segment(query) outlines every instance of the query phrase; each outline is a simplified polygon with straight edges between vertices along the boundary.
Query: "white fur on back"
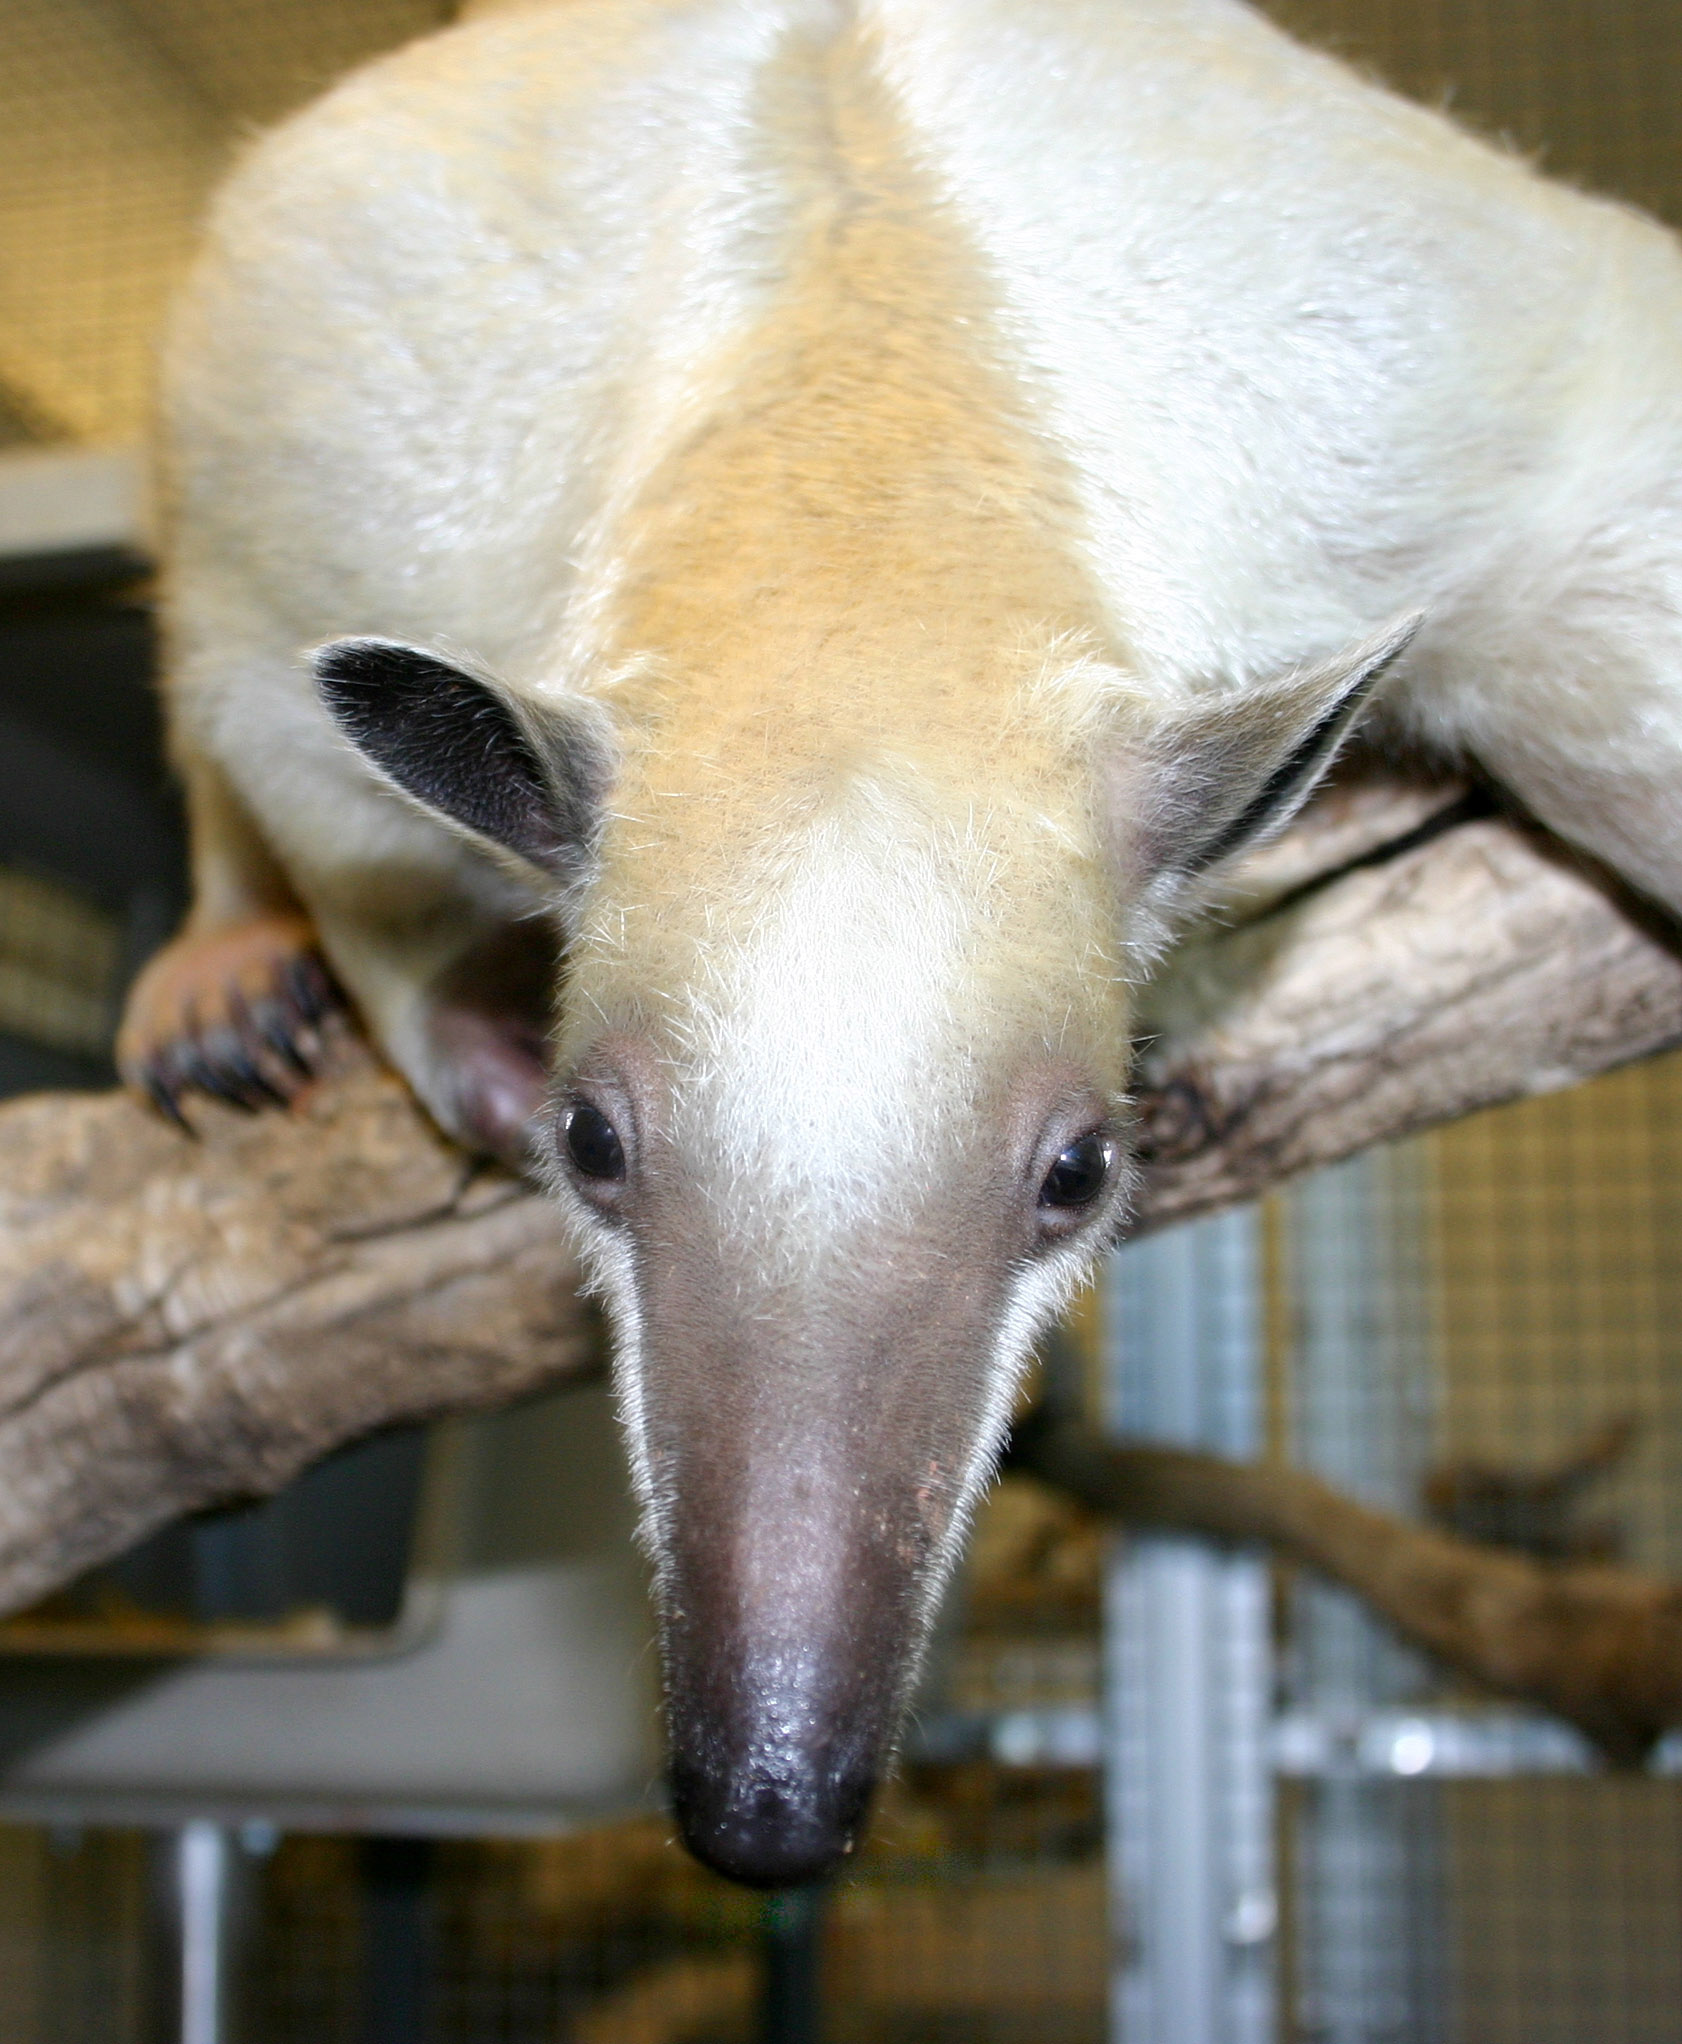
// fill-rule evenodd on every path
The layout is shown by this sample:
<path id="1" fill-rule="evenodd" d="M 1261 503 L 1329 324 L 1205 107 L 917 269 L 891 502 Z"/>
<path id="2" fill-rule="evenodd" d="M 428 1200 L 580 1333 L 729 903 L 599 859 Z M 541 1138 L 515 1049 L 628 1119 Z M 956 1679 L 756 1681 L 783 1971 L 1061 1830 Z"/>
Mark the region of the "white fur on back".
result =
<path id="1" fill-rule="evenodd" d="M 1348 639 L 1401 608 L 1485 605 L 1524 562 L 1565 557 L 1605 506 L 1597 479 L 1675 476 L 1682 453 L 1682 275 L 1668 237 L 1623 211 L 1579 198 L 1297 46 L 1228 0 L 878 0 L 867 17 L 911 137 L 994 278 L 1026 391 L 1077 480 L 1089 557 L 1117 630 L 1147 670 L 1184 681 L 1264 670 Z M 692 420 L 725 336 L 745 330 L 772 285 L 793 186 L 774 65 L 791 38 L 822 39 L 845 18 L 820 0 L 605 0 L 487 19 L 380 64 L 267 142 L 219 211 L 214 264 L 177 339 L 185 491 L 217 494 L 213 547 L 300 627 L 454 637 L 539 686 L 596 601 L 613 508 Z M 259 487 L 225 485 L 261 437 Z"/>
<path id="2" fill-rule="evenodd" d="M 373 881 L 434 930 L 450 890 L 500 910 L 510 888 L 374 794 L 312 698 L 297 649 L 342 632 L 459 646 L 531 693 L 589 689 L 629 716 L 708 840 L 715 730 L 755 730 L 752 689 L 806 668 L 786 631 L 737 707 L 616 639 L 637 573 L 658 578 L 682 519 L 654 543 L 631 532 L 649 489 L 691 471 L 724 420 L 751 428 L 761 378 L 799 356 L 754 354 L 822 220 L 855 217 L 825 53 L 845 44 L 876 80 L 908 172 L 893 247 L 951 250 L 965 281 L 942 328 L 914 306 L 933 363 L 971 335 L 970 391 L 1003 393 L 1024 524 L 1072 567 L 1041 622 L 1089 643 L 1091 687 L 1038 690 L 994 676 L 967 717 L 863 668 L 853 709 L 833 660 L 820 684 L 861 729 L 904 708 L 950 777 L 931 813 L 950 831 L 960 795 L 983 790 L 1091 848 L 1081 790 L 1046 798 L 1119 692 L 1158 703 L 1328 651 L 1404 610 L 1430 613 L 1394 707 L 1438 743 L 1470 745 L 1544 814 L 1666 900 L 1682 900 L 1682 274 L 1671 238 L 1629 212 L 1573 194 L 1294 44 L 1233 0 L 657 0 L 595 0 L 486 18 L 376 65 L 258 146 L 222 201 L 172 345 L 175 676 L 180 723 L 235 781 L 352 972 L 357 946 L 333 930 L 334 901 L 365 907 Z M 755 933 L 725 947 L 715 1029 L 699 1006 L 687 1019 L 697 1071 L 735 1057 L 766 1078 L 720 1140 L 741 1169 L 823 1068 L 829 1125 L 813 1170 L 843 1184 L 873 1084 L 904 1098 L 926 1081 L 925 1025 L 955 1002 L 946 962 L 985 921 L 961 859 L 915 888 L 916 839 L 852 821 L 808 833 Z M 631 857 L 651 819 L 614 821 L 603 919 L 670 918 L 690 853 L 672 830 L 656 865 Z M 1047 970 L 1112 974 L 1124 933 L 1099 930 L 1097 891 L 1041 932 Z M 946 572 L 937 561 L 891 619 L 899 648 L 914 643 Z M 891 604 L 893 552 L 839 568 Z M 730 598 L 757 616 L 750 559 Z M 868 459 L 892 460 L 892 415 Z"/>

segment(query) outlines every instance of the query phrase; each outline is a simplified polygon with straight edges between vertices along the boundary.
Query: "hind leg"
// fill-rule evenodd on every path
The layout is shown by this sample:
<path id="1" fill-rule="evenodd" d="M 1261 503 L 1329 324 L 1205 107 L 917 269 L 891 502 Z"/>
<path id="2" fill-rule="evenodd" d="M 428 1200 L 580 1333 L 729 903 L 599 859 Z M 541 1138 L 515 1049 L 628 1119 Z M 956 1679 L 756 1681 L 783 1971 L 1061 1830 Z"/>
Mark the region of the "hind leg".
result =
<path id="1" fill-rule="evenodd" d="M 198 761 L 188 769 L 188 805 L 192 842 L 194 905 L 184 929 L 147 964 L 130 993 L 116 1044 L 120 1075 L 179 1124 L 187 1125 L 181 1103 L 192 1091 L 209 1094 L 248 1110 L 288 1101 L 313 1074 L 322 1054 L 321 1023 L 341 1000 L 321 953 L 315 930 L 237 798 L 213 766 Z"/>
<path id="2" fill-rule="evenodd" d="M 118 1041 L 123 1078 L 184 1126 L 183 1101 L 197 1091 L 248 1109 L 288 1102 L 318 1067 L 324 1048 L 321 1023 L 348 995 L 375 1042 L 400 1070 L 439 1125 L 465 1146 L 522 1168 L 529 1163 L 529 1125 L 542 1101 L 556 956 L 551 929 L 488 870 L 479 873 L 445 832 L 370 798 L 358 775 L 334 788 L 330 755 L 313 778 L 327 797 L 315 837 L 350 852 L 344 864 L 322 857 L 319 844 L 294 843 L 287 861 L 295 889 L 238 795 L 214 763 L 195 757 L 187 768 L 195 899 L 186 927 L 147 967 L 132 990 Z"/>

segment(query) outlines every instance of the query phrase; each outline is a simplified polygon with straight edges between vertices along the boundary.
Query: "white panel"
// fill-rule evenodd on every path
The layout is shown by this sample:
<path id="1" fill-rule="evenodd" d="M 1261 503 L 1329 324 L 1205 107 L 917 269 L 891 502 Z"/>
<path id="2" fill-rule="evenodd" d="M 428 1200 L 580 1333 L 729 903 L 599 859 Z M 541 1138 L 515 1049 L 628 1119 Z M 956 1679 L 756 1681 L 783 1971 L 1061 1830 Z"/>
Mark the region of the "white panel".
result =
<path id="1" fill-rule="evenodd" d="M 109 549 L 144 555 L 150 549 L 141 457 L 135 449 L 54 449 L 0 455 L 0 559 L 48 555 L 91 549 Z"/>
<path id="2" fill-rule="evenodd" d="M 551 1826 L 645 1805 L 658 1778 L 659 1760 L 650 1625 L 617 1435 L 605 1393 L 572 1391 L 463 1428 L 477 1463 L 460 1500 L 458 1533 L 465 1550 L 459 1569 L 439 1582 L 436 1615 L 412 1649 L 388 1658 L 270 1664 L 0 1663 L 0 1812 L 90 1821 L 177 1821 L 195 1813 L 233 1821 L 262 1817 L 295 1827 L 469 1831 Z"/>

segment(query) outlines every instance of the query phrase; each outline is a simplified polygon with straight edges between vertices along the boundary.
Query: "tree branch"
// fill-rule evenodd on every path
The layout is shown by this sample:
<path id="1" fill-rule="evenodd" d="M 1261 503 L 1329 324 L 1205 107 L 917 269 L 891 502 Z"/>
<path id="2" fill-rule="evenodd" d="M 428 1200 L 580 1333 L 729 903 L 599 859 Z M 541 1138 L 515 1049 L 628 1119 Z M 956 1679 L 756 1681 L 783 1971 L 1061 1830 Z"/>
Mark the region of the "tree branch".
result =
<path id="1" fill-rule="evenodd" d="M 336 1443 L 385 1423 L 505 1400 L 589 1367 L 594 1354 L 559 1222 L 536 1195 L 455 1155 L 366 1054 L 344 1046 L 336 1075 L 287 1116 L 195 1108 L 203 1139 L 191 1143 L 125 1096 L 41 1096 L 0 1107 L 0 1608 L 16 1608 L 185 1510 L 224 1496 L 268 1492 Z M 1140 1074 L 1141 1230 L 1252 1197 L 1280 1178 L 1485 1105 L 1576 1080 L 1682 1040 L 1682 964 L 1650 919 L 1541 837 L 1468 807 L 1456 784 L 1373 778 L 1334 790 L 1231 888 L 1221 923 L 1185 945 L 1152 993 Z"/>
<path id="2" fill-rule="evenodd" d="M 1682 1587 L 1613 1565 L 1545 1565 L 1512 1551 L 1473 1543 L 1361 1505 L 1302 1471 L 1268 1465 L 1235 1463 L 1203 1452 L 1108 1441 L 1075 1424 L 1030 1425 L 1013 1446 L 1013 1462 L 1067 1492 L 1094 1511 L 1131 1527 L 1181 1531 L 1236 1543 L 1256 1543 L 1309 1566 L 1356 1593 L 1403 1636 L 1485 1687 L 1538 1704 L 1576 1725 L 1615 1765 L 1638 1765 L 1665 1730 L 1682 1722 Z"/>
<path id="3" fill-rule="evenodd" d="M 1146 1001 L 1149 1036 L 1139 1063 L 1140 1147 L 1147 1166 L 1136 1226 L 1142 1232 L 1237 1203 L 1301 1172 L 1515 1097 L 1559 1089 L 1682 1042 L 1682 957 L 1655 915 L 1546 836 L 1491 814 L 1470 813 L 1464 788 L 1441 787 L 1433 810 L 1425 788 L 1404 782 L 1341 788 L 1253 871 L 1251 890 L 1238 894 L 1231 924 L 1185 944 Z M 1339 864 L 1330 880 L 1315 874 L 1316 853 Z M 1260 883 L 1283 885 L 1284 900 L 1270 900 Z"/>
<path id="4" fill-rule="evenodd" d="M 498 1403 L 589 1368 L 595 1352 L 556 1215 L 504 1175 L 476 1169 L 434 1134 L 398 1083 L 352 1046 L 341 1047 L 338 1076 L 290 1114 L 249 1118 L 209 1105 L 200 1112 L 204 1140 L 192 1143 L 124 1095 L 36 1095 L 0 1109 L 0 1609 L 24 1604 L 185 1510 L 234 1495 L 268 1493 L 339 1442 L 395 1421 Z"/>

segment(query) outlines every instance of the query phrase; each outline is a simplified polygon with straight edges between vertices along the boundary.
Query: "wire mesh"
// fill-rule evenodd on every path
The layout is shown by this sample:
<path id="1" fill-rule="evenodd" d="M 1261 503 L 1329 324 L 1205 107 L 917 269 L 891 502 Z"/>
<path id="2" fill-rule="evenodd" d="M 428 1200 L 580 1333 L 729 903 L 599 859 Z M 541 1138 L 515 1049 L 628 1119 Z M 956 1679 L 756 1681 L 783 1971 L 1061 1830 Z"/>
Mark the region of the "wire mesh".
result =
<path id="1" fill-rule="evenodd" d="M 1634 203 L 1682 223 L 1682 22 L 1669 0 L 1354 0 L 1265 0 L 1264 10 L 1293 32 L 1382 79 L 1386 83 L 1537 159 L 1548 173 Z"/>
<path id="2" fill-rule="evenodd" d="M 150 413 L 155 339 L 169 297 L 185 267 L 208 193 L 241 136 L 306 98 L 350 65 L 448 19 L 445 0 L 218 0 L 5 0 L 0 17 L 0 445 L 57 439 L 112 440 L 139 435 Z"/>
<path id="3" fill-rule="evenodd" d="M 1682 1379 L 1676 1364 L 1682 1319 L 1682 1262 L 1677 1253 L 1682 1210 L 1682 1067 L 1667 1059 L 1616 1074 L 1576 1093 L 1516 1105 L 1434 1137 L 1428 1253 L 1435 1273 L 1440 1395 L 1437 1453 L 1443 1464 L 1547 1467 L 1605 1440 L 1613 1451 L 1580 1492 L 1558 1502 L 1574 1512 L 1570 1543 L 1585 1556 L 1599 1551 L 1665 1573 L 1682 1573 Z"/>
<path id="4" fill-rule="evenodd" d="M 130 1833 L 77 1834 L 0 1825 L 0 2036 L 24 2044 L 78 2044 L 108 2034 L 134 2036 L 134 2016 L 139 2006 L 144 1945 L 144 1841 Z"/>
<path id="5" fill-rule="evenodd" d="M 363 2044 L 373 2034 L 423 2044 L 756 2044 L 762 2033 L 767 1901 L 707 1874 L 680 1852 L 664 1819 L 647 1818 L 553 1840 L 387 1841 L 318 1836 L 259 1837 L 251 1937 L 240 1955 L 232 1999 L 237 2044 Z M 913 1769 L 890 1794 L 859 1865 L 825 1900 L 818 1957 L 825 2044 L 1098 2044 L 1104 2035 L 1108 1944 L 1094 1772 L 1088 1769 L 1005 1770 L 977 1764 Z M 149 2044 L 167 1956 L 148 1933 L 147 1888 L 153 1852 L 142 1833 L 0 1826 L 0 2036 L 9 2044 L 72 2044 L 99 2035 L 114 2044 Z M 408 1968 L 409 2026 L 393 2027 L 392 1966 Z M 393 1893 L 392 1866 L 407 1870 L 407 1892 Z"/>
<path id="6" fill-rule="evenodd" d="M 0 867 L 0 1029 L 55 1048 L 97 1057 L 105 1054 L 114 1026 L 114 999 L 121 960 L 121 932 L 113 919 L 60 883 L 33 873 Z"/>
<path id="7" fill-rule="evenodd" d="M 1272 1205 L 1274 1447 L 1368 1502 L 1530 1553 L 1547 1564 L 1596 1560 L 1676 1577 L 1682 1432 L 1678 1419 L 1676 1210 L 1682 1177 L 1682 1061 L 1672 1056 L 1558 1096 L 1520 1103 L 1320 1176 Z M 1389 1638 L 1347 1593 L 1281 1573 L 1277 1601 L 1280 1707 L 1302 1722 L 1365 1727 L 1284 1782 L 1277 1811 L 1285 1928 L 1280 1952 L 1282 2035 L 1319 2044 L 1478 2044 L 1511 2038 L 1653 2044 L 1682 2039 L 1682 1793 L 1673 1779 L 1531 1770 L 1594 1767 L 1580 1741 L 1534 1733 L 1521 1714 L 1490 1715 L 1468 1780 L 1440 1773 L 1454 1722 L 1488 1701 Z"/>

